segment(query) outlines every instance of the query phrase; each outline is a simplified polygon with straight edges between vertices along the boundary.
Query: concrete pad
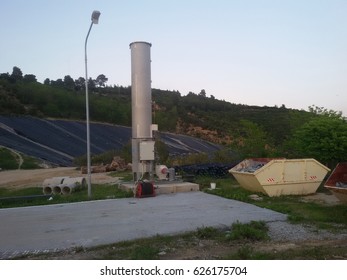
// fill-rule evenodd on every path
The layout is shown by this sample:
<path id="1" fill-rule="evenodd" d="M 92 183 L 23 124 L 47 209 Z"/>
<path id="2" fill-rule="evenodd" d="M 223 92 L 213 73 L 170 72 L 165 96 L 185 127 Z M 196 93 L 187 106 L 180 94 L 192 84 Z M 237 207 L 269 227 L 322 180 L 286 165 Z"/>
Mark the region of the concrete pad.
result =
<path id="1" fill-rule="evenodd" d="M 155 182 L 154 184 L 156 195 L 163 194 L 167 194 L 180 192 L 184 192 L 199 191 L 199 185 L 194 183 L 178 181 L 164 181 L 160 182 Z M 127 190 L 132 190 L 134 187 L 134 183 L 121 183 L 120 188 Z"/>
<path id="2" fill-rule="evenodd" d="M 187 192 L 162 195 L 154 197 L 137 199 L 133 198 L 117 199 L 66 204 L 5 209 L 0 209 L 0 259 L 6 259 L 30 252 L 44 252 L 60 250 L 79 246 L 88 247 L 159 235 L 172 235 L 195 230 L 200 227 L 210 226 L 215 227 L 229 227 L 235 222 L 247 223 L 253 220 L 258 221 L 286 221 L 286 215 L 269 210 L 257 207 L 253 205 L 200 192 Z"/>

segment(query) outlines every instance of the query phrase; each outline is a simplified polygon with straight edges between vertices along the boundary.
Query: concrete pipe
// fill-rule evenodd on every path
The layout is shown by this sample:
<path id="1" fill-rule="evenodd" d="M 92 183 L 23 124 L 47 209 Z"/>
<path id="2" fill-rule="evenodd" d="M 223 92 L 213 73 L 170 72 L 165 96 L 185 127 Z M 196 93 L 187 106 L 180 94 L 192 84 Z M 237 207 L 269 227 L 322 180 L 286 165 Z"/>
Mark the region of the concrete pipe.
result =
<path id="1" fill-rule="evenodd" d="M 62 184 L 57 185 L 53 186 L 52 191 L 53 195 L 61 194 L 63 186 L 65 185 Z"/>
<path id="2" fill-rule="evenodd" d="M 64 180 L 61 189 L 61 194 L 65 195 L 70 194 L 73 192 L 86 188 L 86 179 L 83 177 L 77 177 L 75 178 L 68 178 Z"/>
<path id="3" fill-rule="evenodd" d="M 53 190 L 57 185 L 62 184 L 62 183 L 66 178 L 70 178 L 68 177 L 52 177 L 54 178 L 49 178 L 44 180 L 42 185 L 43 187 L 43 193 L 46 195 L 50 195 L 54 193 Z M 56 189 L 56 193 L 58 190 L 59 189 Z"/>
<path id="4" fill-rule="evenodd" d="M 51 195 L 53 192 L 52 187 L 50 186 L 43 186 L 43 194 L 46 195 Z"/>

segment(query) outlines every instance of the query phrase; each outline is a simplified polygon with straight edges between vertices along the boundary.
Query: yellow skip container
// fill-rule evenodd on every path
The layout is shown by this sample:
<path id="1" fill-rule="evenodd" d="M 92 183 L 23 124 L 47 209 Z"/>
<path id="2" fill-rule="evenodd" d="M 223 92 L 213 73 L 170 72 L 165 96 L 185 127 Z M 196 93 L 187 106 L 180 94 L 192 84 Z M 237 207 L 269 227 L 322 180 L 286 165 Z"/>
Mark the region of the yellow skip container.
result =
<path id="1" fill-rule="evenodd" d="M 243 188 L 253 192 L 260 192 L 266 194 L 271 197 L 273 196 L 290 195 L 303 195 L 315 193 L 326 175 L 331 170 L 314 159 L 291 159 L 253 158 L 249 159 L 246 159 L 231 169 L 229 171 Z"/>

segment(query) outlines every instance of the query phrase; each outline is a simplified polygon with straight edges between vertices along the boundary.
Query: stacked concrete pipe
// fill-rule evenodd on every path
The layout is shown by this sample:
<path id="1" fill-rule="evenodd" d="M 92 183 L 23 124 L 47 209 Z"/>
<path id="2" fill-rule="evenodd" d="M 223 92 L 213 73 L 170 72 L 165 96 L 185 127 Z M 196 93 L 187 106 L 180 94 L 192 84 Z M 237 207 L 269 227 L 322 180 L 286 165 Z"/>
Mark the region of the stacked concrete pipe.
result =
<path id="1" fill-rule="evenodd" d="M 43 183 L 43 193 L 46 195 L 51 195 L 51 194 L 55 195 L 60 194 L 65 195 L 70 194 L 75 191 L 82 189 L 86 187 L 86 181 L 84 177 L 77 177 L 73 178 L 69 177 L 52 177 L 54 178 L 45 179 Z"/>
<path id="2" fill-rule="evenodd" d="M 86 187 L 86 179 L 83 177 L 77 177 L 75 178 L 66 178 L 63 183 L 61 189 L 61 194 L 65 195 L 67 194 L 71 194 L 71 193 L 82 189 Z"/>
<path id="3" fill-rule="evenodd" d="M 44 180 L 43 185 L 43 193 L 46 195 L 56 194 L 56 192 L 60 189 L 59 187 L 57 188 L 58 185 L 62 184 L 62 183 L 66 178 L 70 178 L 68 177 L 52 177 L 54 178 L 49 178 Z M 59 192 L 60 194 L 60 191 Z"/>

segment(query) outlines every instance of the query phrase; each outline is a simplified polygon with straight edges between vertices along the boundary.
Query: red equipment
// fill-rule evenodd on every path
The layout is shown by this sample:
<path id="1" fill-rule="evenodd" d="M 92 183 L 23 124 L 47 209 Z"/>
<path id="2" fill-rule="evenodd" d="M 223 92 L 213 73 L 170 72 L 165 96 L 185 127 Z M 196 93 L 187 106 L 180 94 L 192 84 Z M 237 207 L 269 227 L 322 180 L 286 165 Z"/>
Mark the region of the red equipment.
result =
<path id="1" fill-rule="evenodd" d="M 146 181 L 138 181 L 136 187 L 136 197 L 138 198 L 149 197 L 153 197 L 155 196 L 155 192 L 153 183 Z"/>

